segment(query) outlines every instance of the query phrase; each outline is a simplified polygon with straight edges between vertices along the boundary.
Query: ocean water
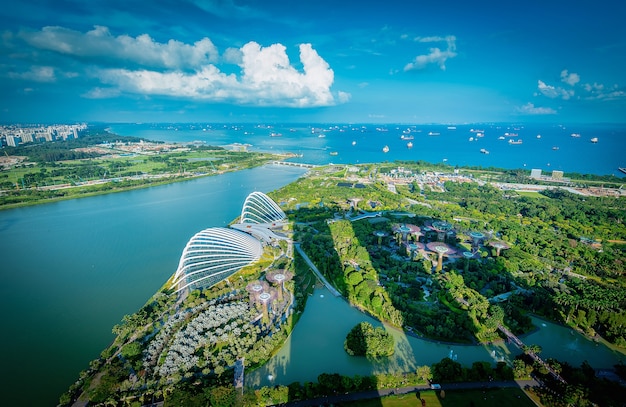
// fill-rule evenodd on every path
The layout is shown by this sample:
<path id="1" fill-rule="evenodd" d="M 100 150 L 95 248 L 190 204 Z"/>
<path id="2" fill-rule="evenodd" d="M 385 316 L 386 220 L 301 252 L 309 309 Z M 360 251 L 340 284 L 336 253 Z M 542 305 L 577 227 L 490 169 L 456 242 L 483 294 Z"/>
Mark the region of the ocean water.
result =
<path id="1" fill-rule="evenodd" d="M 230 125 L 200 124 L 116 124 L 110 126 L 110 130 L 117 134 L 170 142 L 183 142 L 200 141 L 214 145 L 225 145 L 235 143 L 248 143 L 251 151 L 291 152 L 301 155 L 290 161 L 314 164 L 326 164 L 330 163 L 353 164 L 403 160 L 421 160 L 434 163 L 445 162 L 453 166 L 479 166 L 484 168 L 493 167 L 509 169 L 541 169 L 545 174 L 556 170 L 588 174 L 626 176 L 617 167 L 626 167 L 626 125 L 553 125 L 537 124 L 529 125 L 485 124 L 457 125 L 452 129 L 445 125 L 331 125 L 327 124 L 258 126 L 253 124 Z M 511 144 L 508 140 L 522 140 L 521 144 Z M 407 146 L 409 141 L 413 144 L 412 149 Z M 414 138 L 407 141 L 402 136 Z M 389 152 L 382 151 L 386 145 Z M 483 134 L 480 138 L 477 129 Z M 272 137 L 272 133 L 281 135 Z"/>

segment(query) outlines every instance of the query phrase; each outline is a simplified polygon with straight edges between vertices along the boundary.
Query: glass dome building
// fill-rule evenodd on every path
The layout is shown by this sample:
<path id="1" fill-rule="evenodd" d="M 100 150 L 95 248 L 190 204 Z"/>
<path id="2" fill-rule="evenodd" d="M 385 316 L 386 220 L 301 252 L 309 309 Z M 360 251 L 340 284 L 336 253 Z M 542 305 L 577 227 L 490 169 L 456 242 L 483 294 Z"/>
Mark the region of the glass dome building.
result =
<path id="1" fill-rule="evenodd" d="M 228 228 L 215 227 L 206 229 L 199 232 L 190 239 L 183 251 L 174 278 L 172 285 L 178 291 L 188 288 L 193 289 L 211 286 L 230 276 L 246 266 L 256 261 L 261 257 L 263 250 L 261 242 L 249 234 Z"/>
<path id="2" fill-rule="evenodd" d="M 285 220 L 286 215 L 280 207 L 270 198 L 266 194 L 257 191 L 249 194 L 244 203 L 240 218 L 240 223 L 265 224 Z"/>

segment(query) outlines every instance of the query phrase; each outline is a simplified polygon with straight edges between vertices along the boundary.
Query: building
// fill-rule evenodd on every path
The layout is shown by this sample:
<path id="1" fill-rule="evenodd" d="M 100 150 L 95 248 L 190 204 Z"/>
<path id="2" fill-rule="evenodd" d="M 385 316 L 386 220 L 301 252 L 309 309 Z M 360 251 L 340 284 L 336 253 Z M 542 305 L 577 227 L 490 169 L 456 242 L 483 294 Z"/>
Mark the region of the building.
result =
<path id="1" fill-rule="evenodd" d="M 542 174 L 542 170 L 540 169 L 532 169 L 531 171 L 530 178 L 534 178 L 537 179 L 541 178 Z"/>
<path id="2" fill-rule="evenodd" d="M 213 286 L 260 259 L 265 244 L 269 244 L 286 237 L 274 232 L 273 228 L 282 228 L 286 222 L 286 215 L 274 201 L 266 195 L 260 192 L 252 192 L 246 199 L 243 206 L 239 223 L 233 224 L 230 228 L 218 227 L 209 228 L 199 232 L 191 238 L 184 249 L 172 282 L 172 287 L 179 291 L 186 289 L 200 289 Z"/>
<path id="3" fill-rule="evenodd" d="M 555 170 L 553 171 L 552 172 L 552 179 L 556 180 L 560 180 L 563 179 L 564 172 L 563 171 Z"/>

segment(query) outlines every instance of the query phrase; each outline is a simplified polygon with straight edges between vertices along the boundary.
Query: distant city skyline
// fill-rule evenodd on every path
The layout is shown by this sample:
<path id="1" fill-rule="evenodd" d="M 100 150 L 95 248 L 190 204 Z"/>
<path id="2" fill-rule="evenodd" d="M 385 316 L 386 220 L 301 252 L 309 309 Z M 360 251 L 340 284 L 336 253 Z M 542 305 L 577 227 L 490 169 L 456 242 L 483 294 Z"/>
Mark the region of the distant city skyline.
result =
<path id="1" fill-rule="evenodd" d="M 2 38 L 0 46 L 0 123 L 127 122 L 376 123 L 477 123 L 481 122 L 626 123 L 626 50 L 625 3 L 605 0 L 572 2 L 562 0 L 509 3 L 490 0 L 476 1 L 421 2 L 327 1 L 304 2 L 237 0 L 76 1 L 26 0 L 7 5 L 0 10 Z"/>

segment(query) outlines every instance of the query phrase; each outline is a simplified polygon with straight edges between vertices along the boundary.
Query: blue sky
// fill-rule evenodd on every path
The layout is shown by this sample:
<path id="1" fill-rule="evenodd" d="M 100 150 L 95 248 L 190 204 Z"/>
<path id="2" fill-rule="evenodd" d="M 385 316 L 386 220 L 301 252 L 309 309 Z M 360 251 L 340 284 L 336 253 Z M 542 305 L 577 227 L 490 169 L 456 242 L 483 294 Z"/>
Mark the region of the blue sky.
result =
<path id="1" fill-rule="evenodd" d="M 136 122 L 268 122 L 417 123 L 530 122 L 575 123 L 626 122 L 626 4 L 620 1 L 529 0 L 524 2 L 484 1 L 387 1 L 162 0 L 20 0 L 0 9 L 0 122 L 62 122 L 73 121 Z"/>

